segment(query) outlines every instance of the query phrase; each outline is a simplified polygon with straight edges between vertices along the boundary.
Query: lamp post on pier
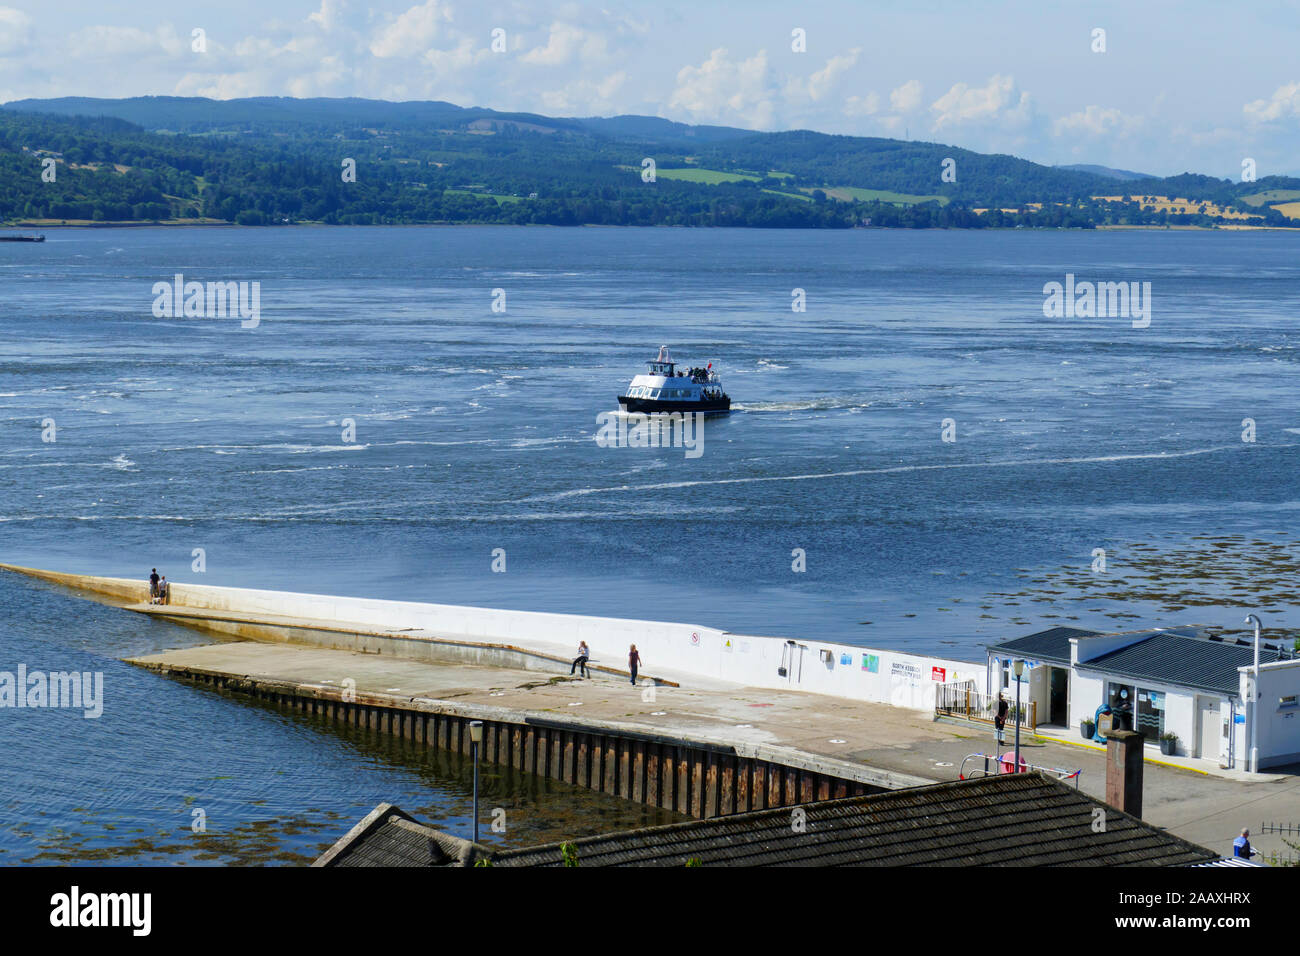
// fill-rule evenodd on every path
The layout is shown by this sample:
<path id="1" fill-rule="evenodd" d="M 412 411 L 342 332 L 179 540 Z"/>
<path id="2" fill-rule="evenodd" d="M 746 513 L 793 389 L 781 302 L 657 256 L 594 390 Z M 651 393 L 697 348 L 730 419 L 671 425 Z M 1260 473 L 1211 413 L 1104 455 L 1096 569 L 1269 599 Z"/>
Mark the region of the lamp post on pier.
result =
<path id="1" fill-rule="evenodd" d="M 1016 660 L 1013 665 L 1014 672 L 1016 679 L 1016 696 L 1015 743 L 1013 773 L 1020 773 L 1020 734 L 1021 712 L 1021 680 L 1025 665 L 1024 660 Z"/>
<path id="2" fill-rule="evenodd" d="M 483 722 L 479 720 L 472 720 L 469 725 L 471 741 L 473 765 L 473 842 L 478 844 L 479 834 L 479 806 L 478 783 L 478 761 L 479 749 L 483 736 Z"/>

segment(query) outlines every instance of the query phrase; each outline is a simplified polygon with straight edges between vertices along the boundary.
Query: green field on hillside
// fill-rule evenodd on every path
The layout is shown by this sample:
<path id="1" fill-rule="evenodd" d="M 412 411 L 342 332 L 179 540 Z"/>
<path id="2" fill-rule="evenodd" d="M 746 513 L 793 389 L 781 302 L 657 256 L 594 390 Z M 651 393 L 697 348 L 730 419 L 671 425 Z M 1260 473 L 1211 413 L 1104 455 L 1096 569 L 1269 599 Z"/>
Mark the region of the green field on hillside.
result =
<path id="1" fill-rule="evenodd" d="M 949 197 L 937 195 L 923 195 L 847 186 L 828 187 L 798 187 L 800 193 L 768 189 L 763 192 L 790 198 L 809 200 L 815 189 L 820 188 L 829 197 L 845 202 L 861 201 L 865 202 L 878 201 L 904 206 L 914 205 L 935 200 L 941 205 L 949 203 Z M 656 171 L 657 178 L 712 185 L 744 181 L 756 182 L 764 178 L 756 173 L 730 172 L 700 167 L 687 167 L 667 168 L 659 167 Z M 766 177 L 783 180 L 793 178 L 793 174 L 771 170 Z M 621 168 L 639 172 L 635 167 L 626 166 Z"/>
<path id="2" fill-rule="evenodd" d="M 842 186 L 840 187 L 821 187 L 827 196 L 847 202 L 856 200 L 866 202 L 877 201 L 900 205 L 913 205 L 930 201 L 936 201 L 941 205 L 947 205 L 949 198 L 945 196 L 909 194 L 890 191 Z M 812 193 L 816 187 L 800 187 L 803 192 Z"/>
<path id="3" fill-rule="evenodd" d="M 757 182 L 763 177 L 759 176 L 701 168 L 661 168 L 656 169 L 657 178 L 683 181 L 713 185 L 732 182 L 747 181 Z"/>
<path id="4" fill-rule="evenodd" d="M 443 191 L 447 194 L 455 194 L 470 195 L 477 198 L 492 199 L 496 201 L 499 205 L 509 202 L 521 202 L 523 197 L 489 193 L 462 189 L 448 188 Z"/>
<path id="5" fill-rule="evenodd" d="M 1253 206 L 1259 206 L 1278 202 L 1300 200 L 1300 190 L 1272 189 L 1248 195 L 1242 196 L 1241 200 Z"/>

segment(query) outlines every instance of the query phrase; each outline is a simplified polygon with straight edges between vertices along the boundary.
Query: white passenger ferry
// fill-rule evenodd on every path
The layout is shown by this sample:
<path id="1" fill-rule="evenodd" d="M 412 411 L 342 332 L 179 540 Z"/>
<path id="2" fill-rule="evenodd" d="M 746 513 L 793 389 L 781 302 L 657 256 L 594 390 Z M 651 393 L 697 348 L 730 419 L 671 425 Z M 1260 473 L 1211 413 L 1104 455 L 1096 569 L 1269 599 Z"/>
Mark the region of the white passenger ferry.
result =
<path id="1" fill-rule="evenodd" d="M 620 408 L 629 413 L 699 412 L 710 415 L 727 414 L 730 409 L 731 401 L 724 391 L 720 380 L 710 364 L 703 368 L 693 367 L 685 371 L 677 370 L 667 345 L 660 348 L 657 358 L 648 364 L 648 373 L 634 376 L 624 395 L 617 396 Z"/>

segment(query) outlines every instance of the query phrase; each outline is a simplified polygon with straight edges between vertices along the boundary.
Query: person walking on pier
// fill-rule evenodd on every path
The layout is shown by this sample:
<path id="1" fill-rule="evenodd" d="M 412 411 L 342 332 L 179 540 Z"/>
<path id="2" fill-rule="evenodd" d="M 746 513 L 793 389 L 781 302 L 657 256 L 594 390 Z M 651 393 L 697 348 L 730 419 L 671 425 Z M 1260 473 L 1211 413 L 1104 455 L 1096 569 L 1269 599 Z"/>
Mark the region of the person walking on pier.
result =
<path id="1" fill-rule="evenodd" d="M 150 587 L 149 595 L 150 597 L 150 603 L 155 603 L 158 595 L 159 580 L 159 576 L 156 568 L 153 568 L 149 577 Z"/>
<path id="2" fill-rule="evenodd" d="M 631 677 L 631 682 L 635 687 L 638 669 L 641 663 L 641 658 L 635 644 L 631 644 L 629 654 L 629 669 Z"/>
<path id="3" fill-rule="evenodd" d="M 578 655 L 573 662 L 571 669 L 571 677 L 580 667 L 582 678 L 589 678 L 589 673 L 587 669 L 587 662 L 589 658 L 589 648 L 585 640 L 581 640 L 578 649 Z"/>
<path id="4" fill-rule="evenodd" d="M 999 693 L 998 705 L 996 715 L 994 719 L 997 743 L 999 747 L 1003 747 L 1005 743 L 1004 736 L 1004 731 L 1008 709 L 1008 703 L 1003 695 Z"/>

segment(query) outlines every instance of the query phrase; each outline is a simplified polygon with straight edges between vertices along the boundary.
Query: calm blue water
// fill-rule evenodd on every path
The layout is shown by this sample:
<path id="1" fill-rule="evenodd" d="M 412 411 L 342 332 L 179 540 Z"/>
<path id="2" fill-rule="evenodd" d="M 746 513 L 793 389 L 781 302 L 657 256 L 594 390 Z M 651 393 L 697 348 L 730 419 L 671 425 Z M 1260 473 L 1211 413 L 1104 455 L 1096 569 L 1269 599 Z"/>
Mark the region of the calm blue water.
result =
<path id="1" fill-rule="evenodd" d="M 156 565 L 173 580 L 691 621 L 743 632 L 797 635 L 979 658 L 981 642 L 1067 621 L 1097 628 L 1195 621 L 1236 624 L 1247 607 L 1288 626 L 1295 554 L 1299 239 L 1279 233 L 804 231 L 425 228 L 52 230 L 45 245 L 0 245 L 0 561 L 91 573 L 144 576 Z M 230 828 L 315 808 L 339 821 L 297 844 L 322 843 L 382 798 L 453 815 L 464 780 L 291 719 L 134 671 L 115 659 L 197 638 L 6 576 L 0 579 L 0 668 L 97 664 L 118 698 L 100 722 L 0 711 L 0 733 L 24 770 L 0 785 L 9 836 L 0 835 L 0 859 L 29 857 L 52 827 L 111 847 L 175 822 L 189 797 L 219 799 Z M 715 363 L 738 410 L 705 428 L 704 454 L 596 446 L 596 417 L 665 342 L 685 364 Z M 262 324 L 249 330 L 234 319 L 154 319 L 152 285 L 177 273 L 202 281 L 261 281 Z M 1152 282 L 1152 326 L 1134 330 L 1127 318 L 1044 319 L 1042 285 L 1071 272 L 1083 280 Z M 206 549 L 207 573 L 190 571 L 192 549 Z M 807 291 L 807 312 L 790 311 L 793 288 Z M 491 572 L 494 548 L 506 549 L 507 573 Z M 1256 420 L 1257 442 L 1242 442 L 1242 419 Z M 940 441 L 943 419 L 956 420 L 956 442 Z M 44 418 L 55 420 L 57 442 L 41 442 Z M 794 548 L 806 551 L 807 572 L 791 571 Z M 1095 548 L 1106 548 L 1106 573 L 1091 570 Z M 494 288 L 505 289 L 507 312 L 492 312 Z M 122 829 L 105 830 L 108 812 L 121 810 Z M 343 441 L 343 419 L 355 420 L 356 442 Z"/>

